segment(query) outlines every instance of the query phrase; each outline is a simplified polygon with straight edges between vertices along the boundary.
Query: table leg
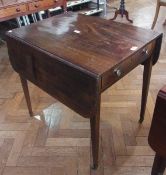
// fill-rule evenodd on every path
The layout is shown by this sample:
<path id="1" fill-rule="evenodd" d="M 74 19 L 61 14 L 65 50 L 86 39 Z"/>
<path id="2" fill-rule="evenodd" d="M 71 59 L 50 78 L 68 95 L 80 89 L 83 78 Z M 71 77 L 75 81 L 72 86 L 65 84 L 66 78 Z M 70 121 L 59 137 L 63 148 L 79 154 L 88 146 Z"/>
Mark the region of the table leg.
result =
<path id="1" fill-rule="evenodd" d="M 97 169 L 98 168 L 99 156 L 99 141 L 100 125 L 100 101 L 99 99 L 99 104 L 98 104 L 96 116 L 95 116 L 91 118 L 90 119 L 91 131 L 91 135 L 92 149 L 93 165 L 93 169 Z"/>
<path id="2" fill-rule="evenodd" d="M 120 14 L 123 19 L 124 14 L 125 15 L 127 20 L 132 23 L 134 22 L 130 19 L 129 18 L 129 14 L 127 10 L 125 8 L 125 0 L 121 0 L 120 2 L 120 6 L 119 10 L 116 10 L 114 16 L 111 20 L 115 20 L 119 14 Z"/>
<path id="3" fill-rule="evenodd" d="M 114 16 L 111 20 L 115 20 L 117 17 L 119 13 L 120 15 L 120 10 L 116 10 Z"/>
<path id="4" fill-rule="evenodd" d="M 101 1 L 97 0 L 97 10 L 99 10 L 100 6 L 100 2 Z"/>
<path id="5" fill-rule="evenodd" d="M 166 25 L 166 18 L 163 24 L 164 25 Z"/>
<path id="6" fill-rule="evenodd" d="M 124 13 L 126 17 L 126 18 L 130 23 L 134 23 L 133 22 L 130 18 L 129 20 L 129 12 L 125 10 Z"/>
<path id="7" fill-rule="evenodd" d="M 152 68 L 152 58 L 150 58 L 146 60 L 143 65 L 144 65 L 143 79 L 142 94 L 141 107 L 140 118 L 139 122 L 142 123 L 144 119 L 145 112 L 147 100 L 149 88 L 150 81 Z"/>
<path id="8" fill-rule="evenodd" d="M 30 116 L 33 116 L 32 108 L 31 103 L 29 92 L 27 80 L 21 75 L 19 75 L 20 77 L 21 82 L 24 94 L 26 101 Z"/>
<path id="9" fill-rule="evenodd" d="M 154 163 L 153 163 L 151 175 L 163 175 L 164 172 L 166 167 L 166 158 L 164 158 L 156 154 L 154 159 Z"/>
<path id="10" fill-rule="evenodd" d="M 20 17 L 17 17 L 16 20 L 19 28 L 20 26 L 21 28 L 22 24 Z"/>
<path id="11" fill-rule="evenodd" d="M 45 10 L 46 16 L 47 18 L 51 17 L 49 10 Z"/>

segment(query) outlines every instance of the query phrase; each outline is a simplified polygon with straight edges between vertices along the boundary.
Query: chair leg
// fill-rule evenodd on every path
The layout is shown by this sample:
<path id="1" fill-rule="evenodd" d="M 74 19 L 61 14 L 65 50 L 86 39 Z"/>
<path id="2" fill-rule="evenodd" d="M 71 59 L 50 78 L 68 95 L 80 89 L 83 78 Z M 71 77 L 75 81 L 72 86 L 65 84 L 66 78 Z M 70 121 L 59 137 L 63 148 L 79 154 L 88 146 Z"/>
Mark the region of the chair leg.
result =
<path id="1" fill-rule="evenodd" d="M 164 25 L 166 25 L 166 18 L 165 21 L 163 24 Z"/>
<path id="2" fill-rule="evenodd" d="M 164 172 L 166 167 L 166 158 L 164 158 L 156 154 L 155 156 L 153 165 L 151 175 L 163 175 Z"/>
<path id="3" fill-rule="evenodd" d="M 161 5 L 157 4 L 155 15 L 153 23 L 151 29 L 154 29 L 155 24 L 156 24 L 159 12 L 160 8 L 160 6 Z"/>

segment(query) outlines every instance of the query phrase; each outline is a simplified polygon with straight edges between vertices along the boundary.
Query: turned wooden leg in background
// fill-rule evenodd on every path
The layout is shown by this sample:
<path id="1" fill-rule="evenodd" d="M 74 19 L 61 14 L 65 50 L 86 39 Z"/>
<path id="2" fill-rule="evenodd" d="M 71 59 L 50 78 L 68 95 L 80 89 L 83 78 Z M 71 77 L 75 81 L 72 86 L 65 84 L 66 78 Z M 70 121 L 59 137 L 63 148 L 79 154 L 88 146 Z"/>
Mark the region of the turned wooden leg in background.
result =
<path id="1" fill-rule="evenodd" d="M 155 15 L 151 29 L 154 29 L 155 25 L 157 21 L 158 16 L 160 8 L 160 5 L 158 4 L 157 3 Z"/>
<path id="2" fill-rule="evenodd" d="M 119 10 L 116 10 L 115 13 L 114 17 L 110 20 L 115 20 L 119 14 L 120 16 L 121 14 L 122 19 L 124 15 L 125 17 L 126 15 L 126 19 L 130 22 L 133 23 L 133 21 L 129 19 L 129 14 L 127 10 L 125 10 L 125 0 L 121 0 L 120 2 L 120 6 Z"/>
<path id="3" fill-rule="evenodd" d="M 123 11 L 121 10 L 116 10 L 115 13 L 114 17 L 110 20 L 115 20 L 119 14 L 120 16 L 121 14 L 122 19 L 124 15 L 125 17 L 126 15 L 126 19 L 131 23 L 133 23 L 133 22 L 130 18 L 129 20 L 129 15 L 128 11 L 124 10 Z"/>
<path id="4" fill-rule="evenodd" d="M 166 25 L 166 18 L 163 24 L 164 25 Z"/>
<path id="5" fill-rule="evenodd" d="M 92 149 L 93 165 L 93 169 L 97 169 L 98 168 L 99 158 L 99 139 L 100 133 L 99 135 L 100 131 L 100 98 L 98 102 L 98 103 L 96 116 L 92 117 L 91 119 L 90 117 L 91 134 Z"/>
<path id="6" fill-rule="evenodd" d="M 26 101 L 30 116 L 33 116 L 32 108 L 30 98 L 28 86 L 27 80 L 22 76 L 20 75 L 19 74 L 21 82 L 24 94 Z"/>
<path id="7" fill-rule="evenodd" d="M 116 10 L 114 16 L 111 20 L 115 20 L 117 18 L 118 14 L 120 14 L 119 10 Z"/>
<path id="8" fill-rule="evenodd" d="M 166 158 L 164 158 L 156 154 L 155 156 L 153 165 L 151 175 L 163 175 L 164 172 L 166 167 Z"/>
<path id="9" fill-rule="evenodd" d="M 145 112 L 147 100 L 149 88 L 150 81 L 152 68 L 152 59 L 151 58 L 147 59 L 144 63 L 144 67 L 143 78 L 142 93 L 141 107 L 140 118 L 139 122 L 142 123 L 144 119 Z"/>
<path id="10" fill-rule="evenodd" d="M 134 22 L 130 19 L 129 18 L 129 12 L 125 10 L 124 14 L 125 14 L 127 20 L 131 23 L 132 23 Z"/>

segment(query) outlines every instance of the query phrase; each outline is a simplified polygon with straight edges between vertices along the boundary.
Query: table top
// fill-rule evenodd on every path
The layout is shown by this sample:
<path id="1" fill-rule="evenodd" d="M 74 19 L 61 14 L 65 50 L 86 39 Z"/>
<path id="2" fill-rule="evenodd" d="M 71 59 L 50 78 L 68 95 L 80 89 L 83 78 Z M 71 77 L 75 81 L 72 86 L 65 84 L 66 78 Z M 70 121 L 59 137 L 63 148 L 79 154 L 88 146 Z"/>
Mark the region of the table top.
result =
<path id="1" fill-rule="evenodd" d="M 37 23 L 17 29 L 11 30 L 13 31 L 7 34 L 17 39 L 34 47 L 36 47 L 45 52 L 52 55 L 66 63 L 74 65 L 74 66 L 87 71 L 98 76 L 102 75 L 116 65 L 135 53 L 141 48 L 159 36 L 157 32 L 136 27 L 124 24 L 102 19 L 101 18 L 82 15 L 79 15 L 75 13 L 66 13 L 68 14 L 59 15 Z"/>

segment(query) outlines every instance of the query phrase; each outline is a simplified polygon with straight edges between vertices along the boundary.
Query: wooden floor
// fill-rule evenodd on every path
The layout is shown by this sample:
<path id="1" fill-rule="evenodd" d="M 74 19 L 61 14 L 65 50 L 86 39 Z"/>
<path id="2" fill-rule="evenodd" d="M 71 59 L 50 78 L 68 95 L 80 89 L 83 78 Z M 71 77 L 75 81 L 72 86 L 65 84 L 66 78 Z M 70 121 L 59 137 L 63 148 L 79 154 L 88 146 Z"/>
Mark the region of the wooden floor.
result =
<path id="1" fill-rule="evenodd" d="M 137 68 L 116 84 L 103 93 L 102 97 L 101 112 L 101 134 L 100 138 L 101 142 L 100 153 L 100 166 L 97 171 L 91 170 L 90 165 L 91 160 L 90 153 L 90 139 L 89 120 L 83 118 L 69 109 L 34 86 L 29 83 L 32 100 L 33 109 L 35 113 L 34 119 L 29 117 L 24 97 L 18 76 L 13 70 L 9 63 L 6 46 L 4 44 L 0 49 L 0 175 L 91 175 L 150 175 L 154 154 L 148 145 L 147 139 L 156 97 L 158 91 L 166 82 L 166 39 L 164 35 L 161 55 L 157 65 L 154 67 L 151 82 L 145 119 L 144 123 L 140 126 L 138 123 L 140 106 L 142 78 L 142 72 L 143 68 L 141 66 Z M 155 0 L 140 0 L 138 1 L 128 0 L 126 4 L 135 25 L 147 28 L 150 28 L 154 14 L 155 4 Z M 160 13 L 158 22 L 155 29 L 166 34 L 166 27 L 161 26 L 165 19 L 164 13 L 166 9 L 162 8 Z M 108 10 L 108 20 L 112 15 L 112 11 Z M 113 6 L 117 5 L 116 1 Z M 124 18 L 121 22 L 125 22 Z"/>

